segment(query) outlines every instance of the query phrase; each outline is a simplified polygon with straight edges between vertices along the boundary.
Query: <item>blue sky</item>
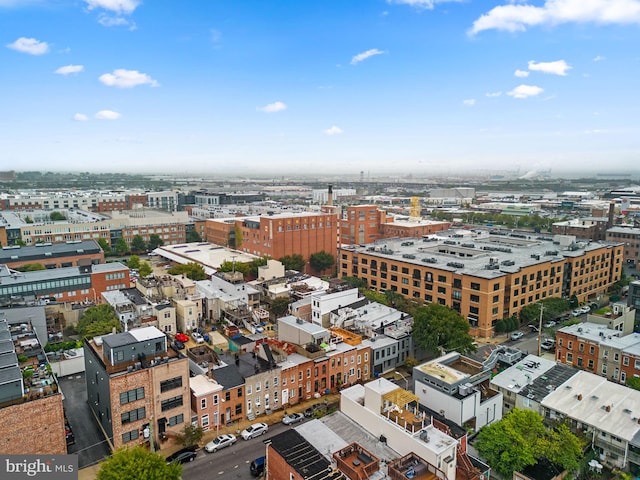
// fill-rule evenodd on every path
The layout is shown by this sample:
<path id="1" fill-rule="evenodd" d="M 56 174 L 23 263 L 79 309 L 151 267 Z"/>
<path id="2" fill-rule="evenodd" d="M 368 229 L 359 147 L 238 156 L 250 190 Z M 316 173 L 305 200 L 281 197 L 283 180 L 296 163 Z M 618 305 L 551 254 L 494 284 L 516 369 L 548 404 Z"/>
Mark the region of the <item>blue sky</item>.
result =
<path id="1" fill-rule="evenodd" d="M 0 112 L 0 169 L 21 170 L 163 172 L 252 175 L 393 173 L 399 175 L 461 174 L 494 170 L 572 172 L 637 172 L 640 154 L 640 0 L 327 0 L 323 1 L 159 0 L 0 0 Z"/>

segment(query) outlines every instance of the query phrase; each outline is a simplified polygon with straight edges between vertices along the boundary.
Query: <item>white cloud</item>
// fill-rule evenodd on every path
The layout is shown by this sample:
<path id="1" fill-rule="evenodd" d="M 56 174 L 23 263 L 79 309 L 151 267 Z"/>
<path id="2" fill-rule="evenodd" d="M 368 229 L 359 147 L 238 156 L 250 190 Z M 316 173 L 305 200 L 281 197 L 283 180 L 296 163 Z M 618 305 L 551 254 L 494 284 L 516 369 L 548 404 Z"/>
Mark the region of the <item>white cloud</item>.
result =
<path id="1" fill-rule="evenodd" d="M 329 128 L 325 130 L 324 131 L 323 133 L 328 136 L 339 135 L 343 133 L 343 130 L 340 128 L 334 125 Z"/>
<path id="2" fill-rule="evenodd" d="M 73 117 L 74 120 L 77 121 L 83 122 L 88 120 L 88 116 L 84 114 L 80 113 L 76 113 Z"/>
<path id="3" fill-rule="evenodd" d="M 111 16 L 103 13 L 98 16 L 98 22 L 102 25 L 106 27 L 112 27 L 125 26 L 129 27 L 129 30 L 134 30 L 137 28 L 135 22 L 121 16 Z"/>
<path id="4" fill-rule="evenodd" d="M 95 114 L 95 118 L 97 119 L 106 120 L 115 120 L 120 118 L 121 114 L 117 112 L 109 110 L 101 110 Z"/>
<path id="5" fill-rule="evenodd" d="M 84 66 L 82 65 L 69 65 L 58 68 L 54 73 L 62 75 L 67 75 L 69 74 L 82 72 L 84 70 Z"/>
<path id="6" fill-rule="evenodd" d="M 541 62 L 537 63 L 534 61 L 529 61 L 528 66 L 529 70 L 535 71 L 539 71 L 544 73 L 557 75 L 562 76 L 567 76 L 567 71 L 573 68 L 567 64 L 564 60 L 557 60 L 559 61 L 547 62 Z"/>
<path id="7" fill-rule="evenodd" d="M 373 56 L 384 54 L 386 52 L 374 48 L 358 54 L 354 56 L 351 60 L 351 64 L 354 65 L 363 61 Z"/>
<path id="8" fill-rule="evenodd" d="M 527 71 L 517 69 L 514 73 L 514 76 L 524 78 L 522 77 L 527 77 L 529 76 L 529 72 Z"/>
<path id="9" fill-rule="evenodd" d="M 387 3 L 394 4 L 402 4 L 411 6 L 416 8 L 432 10 L 437 3 L 459 2 L 464 0 L 387 0 Z"/>
<path id="10" fill-rule="evenodd" d="M 604 61 L 605 59 L 605 57 L 598 55 L 595 57 L 594 57 L 593 61 L 595 62 Z"/>
<path id="11" fill-rule="evenodd" d="M 545 0 L 544 4 L 540 7 L 527 4 L 509 4 L 495 7 L 474 22 L 468 33 L 473 35 L 485 30 L 493 29 L 514 32 L 526 31 L 527 27 L 542 26 L 554 26 L 560 24 L 569 23 L 622 24 L 640 24 L 640 0 Z"/>
<path id="12" fill-rule="evenodd" d="M 41 55 L 46 53 L 49 51 L 49 47 L 47 43 L 36 40 L 38 39 L 32 38 L 21 37 L 12 43 L 7 45 L 8 48 L 24 53 L 35 55 Z"/>
<path id="13" fill-rule="evenodd" d="M 263 107 L 258 107 L 257 110 L 260 111 L 267 113 L 273 113 L 285 110 L 287 109 L 287 105 L 284 103 L 280 101 L 275 101 L 277 102 L 270 103 Z"/>
<path id="14" fill-rule="evenodd" d="M 489 92 L 485 94 L 487 98 L 488 97 L 498 97 L 502 95 L 502 92 L 500 91 L 496 91 L 498 92 Z"/>
<path id="15" fill-rule="evenodd" d="M 120 88 L 132 88 L 141 85 L 147 84 L 153 87 L 159 86 L 158 82 L 145 73 L 141 73 L 135 70 L 117 69 L 110 73 L 105 73 L 99 77 L 100 82 L 108 86 L 114 86 Z"/>
<path id="16" fill-rule="evenodd" d="M 476 104 L 476 100 L 474 99 L 467 99 L 463 100 L 463 105 L 468 106 L 473 106 Z"/>
<path id="17" fill-rule="evenodd" d="M 139 0 L 84 0 L 89 10 L 99 8 L 115 12 L 118 14 L 131 14 L 140 5 L 141 1 Z"/>
<path id="18" fill-rule="evenodd" d="M 538 95 L 544 91 L 541 87 L 535 86 L 526 85 L 522 84 L 507 93 L 507 95 L 520 99 L 526 98 Z"/>

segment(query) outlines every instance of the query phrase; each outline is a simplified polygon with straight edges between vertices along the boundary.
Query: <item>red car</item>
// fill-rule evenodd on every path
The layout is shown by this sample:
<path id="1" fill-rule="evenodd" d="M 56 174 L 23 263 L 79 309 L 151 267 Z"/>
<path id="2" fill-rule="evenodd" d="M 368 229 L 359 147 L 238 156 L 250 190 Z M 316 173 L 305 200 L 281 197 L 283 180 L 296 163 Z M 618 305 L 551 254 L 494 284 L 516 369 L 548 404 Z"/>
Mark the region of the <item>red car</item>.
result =
<path id="1" fill-rule="evenodd" d="M 178 333 L 175 335 L 175 339 L 181 342 L 185 343 L 189 341 L 189 336 L 183 333 Z"/>

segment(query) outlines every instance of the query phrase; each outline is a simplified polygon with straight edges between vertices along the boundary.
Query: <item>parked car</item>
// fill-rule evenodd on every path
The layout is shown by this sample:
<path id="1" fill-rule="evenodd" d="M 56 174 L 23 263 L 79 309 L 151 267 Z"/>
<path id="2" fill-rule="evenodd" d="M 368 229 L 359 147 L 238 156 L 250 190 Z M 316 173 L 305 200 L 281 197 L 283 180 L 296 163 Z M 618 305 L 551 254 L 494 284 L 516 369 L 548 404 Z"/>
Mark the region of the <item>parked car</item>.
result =
<path id="1" fill-rule="evenodd" d="M 315 416 L 316 412 L 320 412 L 322 414 L 326 413 L 327 409 L 327 405 L 324 403 L 317 403 L 306 409 L 305 408 L 304 415 L 306 417 L 310 417 Z"/>
<path id="2" fill-rule="evenodd" d="M 187 343 L 189 340 L 189 336 L 183 333 L 178 333 L 175 335 L 175 339 L 183 343 Z"/>
<path id="3" fill-rule="evenodd" d="M 555 340 L 551 339 L 545 339 L 541 344 L 541 348 L 544 350 L 553 350 L 555 347 Z"/>
<path id="4" fill-rule="evenodd" d="M 253 476 L 257 477 L 261 475 L 264 471 L 265 464 L 266 458 L 267 457 L 263 456 L 255 459 L 251 462 L 250 467 L 250 471 Z"/>
<path id="5" fill-rule="evenodd" d="M 178 451 L 166 458 L 166 463 L 185 463 L 193 461 L 197 455 L 195 447 L 188 447 L 182 449 Z"/>
<path id="6" fill-rule="evenodd" d="M 69 423 L 67 419 L 65 417 L 65 426 L 66 442 L 67 446 L 69 446 L 75 444 L 75 438 L 73 432 Z"/>
<path id="7" fill-rule="evenodd" d="M 282 420 L 282 423 L 286 425 L 291 425 L 300 422 L 305 418 L 303 414 L 301 413 L 291 413 L 289 414 L 284 416 Z"/>
<path id="8" fill-rule="evenodd" d="M 590 306 L 586 305 L 585 305 L 581 307 L 580 308 L 581 312 L 584 313 L 590 313 L 591 311 L 591 310 Z"/>
<path id="9" fill-rule="evenodd" d="M 181 350 L 185 348 L 185 344 L 177 339 L 172 342 L 172 346 L 176 349 L 179 350 Z"/>
<path id="10" fill-rule="evenodd" d="M 261 422 L 251 425 L 242 431 L 240 435 L 244 440 L 248 440 L 255 437 L 266 434 L 268 430 L 268 424 Z"/>
<path id="11" fill-rule="evenodd" d="M 519 331 L 516 331 L 511 334 L 511 340 L 518 340 L 524 336 L 523 332 Z"/>
<path id="12" fill-rule="evenodd" d="M 573 317 L 577 317 L 583 314 L 582 310 L 580 309 L 574 309 L 571 314 L 572 314 Z"/>
<path id="13" fill-rule="evenodd" d="M 550 328 L 555 326 L 557 322 L 550 320 L 546 322 L 542 325 L 546 328 Z"/>
<path id="14" fill-rule="evenodd" d="M 204 343 L 204 339 L 202 335 L 198 332 L 197 331 L 193 331 L 191 335 L 195 342 L 199 344 L 201 343 Z"/>
<path id="15" fill-rule="evenodd" d="M 215 452 L 221 449 L 232 445 L 236 443 L 237 439 L 236 435 L 230 434 L 222 434 L 206 444 L 204 448 L 206 452 L 211 453 Z"/>

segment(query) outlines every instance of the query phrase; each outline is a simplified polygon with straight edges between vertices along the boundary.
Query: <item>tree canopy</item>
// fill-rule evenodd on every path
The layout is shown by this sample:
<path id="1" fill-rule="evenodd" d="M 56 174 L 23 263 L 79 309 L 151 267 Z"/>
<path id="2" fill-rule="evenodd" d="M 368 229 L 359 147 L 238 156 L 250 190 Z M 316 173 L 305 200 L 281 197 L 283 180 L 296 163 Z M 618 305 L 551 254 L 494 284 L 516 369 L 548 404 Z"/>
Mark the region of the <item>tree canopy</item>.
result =
<path id="1" fill-rule="evenodd" d="M 175 463 L 167 464 L 165 460 L 161 455 L 147 451 L 143 446 L 137 446 L 133 448 L 122 448 L 118 450 L 109 458 L 102 463 L 101 467 L 96 476 L 97 480 L 120 480 L 125 478 L 129 479 L 144 480 L 180 480 L 182 472 L 182 465 Z"/>
<path id="2" fill-rule="evenodd" d="M 193 229 L 189 229 L 186 235 L 186 241 L 189 243 L 202 242 L 202 239 L 200 235 L 197 230 Z"/>
<path id="3" fill-rule="evenodd" d="M 550 320 L 555 319 L 570 309 L 570 301 L 560 298 L 547 298 L 538 302 L 527 305 L 522 308 L 520 312 L 520 318 L 523 323 L 535 322 L 539 321 L 540 315 L 540 304 L 543 304 L 542 316 L 543 320 Z"/>
<path id="4" fill-rule="evenodd" d="M 66 220 L 66 216 L 61 212 L 57 211 L 53 211 L 49 216 L 51 221 L 59 221 Z"/>
<path id="5" fill-rule="evenodd" d="M 90 338 L 108 333 L 115 327 L 117 331 L 121 331 L 121 325 L 114 311 L 113 307 L 107 304 L 102 304 L 87 308 L 78 321 L 77 330 L 80 336 Z"/>
<path id="6" fill-rule="evenodd" d="M 184 447 L 188 447 L 196 445 L 201 441 L 204 434 L 203 428 L 199 426 L 195 426 L 190 423 L 187 423 L 180 434 L 176 435 L 176 440 Z"/>
<path id="7" fill-rule="evenodd" d="M 111 246 L 108 240 L 104 238 L 100 237 L 97 242 L 100 246 L 105 254 L 106 255 L 107 255 L 111 254 L 112 250 Z"/>
<path id="8" fill-rule="evenodd" d="M 127 263 L 128 268 L 133 269 L 139 269 L 140 267 L 140 257 L 137 255 L 131 255 L 128 260 Z"/>
<path id="9" fill-rule="evenodd" d="M 119 238 L 116 242 L 115 250 L 118 255 L 122 255 L 128 252 L 129 248 L 124 238 Z"/>
<path id="10" fill-rule="evenodd" d="M 185 264 L 179 264 L 175 266 L 168 270 L 168 273 L 172 275 L 180 275 L 184 273 L 189 279 L 194 280 L 202 280 L 206 279 L 206 275 L 203 267 L 199 264 L 192 262 Z"/>
<path id="11" fill-rule="evenodd" d="M 544 458 L 553 464 L 570 471 L 577 468 L 582 454 L 583 445 L 581 440 L 571 432 L 564 423 L 551 430 L 546 428 L 543 423 L 543 418 L 536 411 L 528 410 L 514 409 L 498 422 L 485 426 L 478 435 L 475 445 L 481 456 L 501 475 L 506 478 L 511 477 L 514 471 L 521 471 L 528 466 L 534 465 Z"/>
<path id="12" fill-rule="evenodd" d="M 139 267 L 139 272 L 140 276 L 144 278 L 150 275 L 153 271 L 153 269 L 150 263 L 146 261 L 142 262 Z"/>
<path id="13" fill-rule="evenodd" d="M 438 354 L 442 349 L 446 352 L 455 351 L 462 353 L 474 352 L 473 338 L 469 334 L 469 322 L 453 309 L 436 303 L 432 303 L 425 306 L 419 306 L 413 312 L 414 323 L 413 328 L 413 337 L 418 347 Z"/>
<path id="14" fill-rule="evenodd" d="M 288 310 L 290 302 L 291 304 L 291 300 L 288 296 L 286 297 L 278 297 L 271 301 L 270 308 L 270 312 L 277 318 L 282 317 Z"/>
<path id="15" fill-rule="evenodd" d="M 279 259 L 280 262 L 283 263 L 285 270 L 292 270 L 302 272 L 304 268 L 306 262 L 303 256 L 299 254 L 294 254 L 292 255 L 287 255 Z"/>
<path id="16" fill-rule="evenodd" d="M 335 260 L 334 256 L 323 250 L 310 255 L 309 262 L 313 269 L 317 271 L 317 272 L 321 272 L 335 266 Z"/>
<path id="17" fill-rule="evenodd" d="M 34 263 L 30 264 L 26 264 L 13 268 L 16 270 L 22 272 L 28 272 L 45 270 L 46 269 L 42 264 L 38 263 Z"/>
<path id="18" fill-rule="evenodd" d="M 148 249 L 152 250 L 160 246 L 164 245 L 164 242 L 161 237 L 157 234 L 151 234 L 149 238 Z"/>
<path id="19" fill-rule="evenodd" d="M 135 235 L 132 240 L 131 243 L 131 249 L 132 251 L 137 253 L 144 252 L 147 250 L 147 245 L 142 236 L 140 235 Z"/>

